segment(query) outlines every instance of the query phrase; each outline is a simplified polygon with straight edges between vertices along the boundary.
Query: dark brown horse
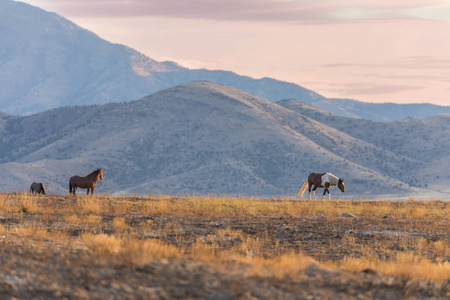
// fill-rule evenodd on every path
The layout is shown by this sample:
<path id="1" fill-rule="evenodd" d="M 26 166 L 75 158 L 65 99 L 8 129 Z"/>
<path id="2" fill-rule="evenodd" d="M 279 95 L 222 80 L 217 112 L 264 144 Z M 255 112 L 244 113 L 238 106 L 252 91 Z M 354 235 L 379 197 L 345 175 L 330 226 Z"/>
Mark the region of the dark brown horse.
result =
<path id="1" fill-rule="evenodd" d="M 43 183 L 37 182 L 33 182 L 30 187 L 30 194 L 41 194 L 41 193 L 45 195 L 46 194 L 45 189 L 45 187 Z"/>
<path id="2" fill-rule="evenodd" d="M 314 199 L 316 199 L 315 192 L 316 188 L 325 188 L 323 195 L 322 200 L 328 191 L 329 199 L 331 198 L 329 190 L 331 186 L 337 186 L 342 192 L 346 192 L 345 191 L 344 179 L 339 178 L 335 176 L 330 173 L 311 173 L 308 177 L 304 184 L 299 191 L 298 195 L 304 196 L 303 195 L 307 187 L 309 187 L 309 197 L 311 200 L 311 188 L 314 194 Z M 315 186 L 312 188 L 313 184 Z"/>
<path id="3" fill-rule="evenodd" d="M 89 195 L 89 191 L 91 191 L 91 195 L 92 195 L 97 184 L 98 179 L 103 179 L 103 173 L 101 168 L 100 168 L 95 171 L 84 177 L 77 175 L 71 177 L 69 181 L 69 193 L 72 193 L 72 190 L 74 195 L 76 195 L 76 192 L 77 188 L 86 188 L 87 190 L 87 195 Z"/>

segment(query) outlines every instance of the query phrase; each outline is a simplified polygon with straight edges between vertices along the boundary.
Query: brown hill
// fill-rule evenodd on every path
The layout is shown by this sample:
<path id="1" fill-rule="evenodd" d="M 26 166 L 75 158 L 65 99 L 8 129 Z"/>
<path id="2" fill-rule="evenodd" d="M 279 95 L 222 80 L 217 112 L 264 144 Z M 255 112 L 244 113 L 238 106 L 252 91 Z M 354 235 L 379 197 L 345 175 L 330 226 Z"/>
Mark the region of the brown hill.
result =
<path id="1" fill-rule="evenodd" d="M 348 134 L 338 128 L 324 123 L 234 88 L 209 82 L 194 82 L 162 91 L 138 101 L 97 106 L 65 107 L 25 117 L 3 115 L 0 125 L 1 134 L 0 171 L 6 175 L 0 186 L 2 191 L 26 189 L 31 182 L 37 180 L 44 182 L 50 192 L 67 193 L 68 178 L 75 174 L 85 175 L 98 166 L 104 167 L 105 180 L 99 184 L 97 191 L 105 193 L 176 193 L 201 193 L 263 195 L 295 195 L 301 183 L 310 171 L 327 171 L 346 179 L 350 196 L 361 197 L 369 195 L 412 191 L 401 179 L 401 170 L 411 168 L 418 163 L 413 159 Z"/>

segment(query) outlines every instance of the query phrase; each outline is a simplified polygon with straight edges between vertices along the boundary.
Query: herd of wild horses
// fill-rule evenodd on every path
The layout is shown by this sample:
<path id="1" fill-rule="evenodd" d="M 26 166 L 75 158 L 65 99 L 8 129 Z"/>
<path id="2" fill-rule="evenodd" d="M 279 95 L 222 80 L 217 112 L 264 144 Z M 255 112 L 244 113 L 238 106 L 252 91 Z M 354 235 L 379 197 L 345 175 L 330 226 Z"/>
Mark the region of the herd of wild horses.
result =
<path id="1" fill-rule="evenodd" d="M 336 185 L 343 193 L 345 190 L 344 179 L 339 178 L 329 173 L 310 173 L 304 184 L 297 194 L 302 196 L 309 186 L 309 197 L 311 200 L 311 190 L 314 195 L 314 199 L 316 199 L 315 192 L 317 188 L 324 188 L 322 200 L 327 192 L 330 199 L 331 198 L 329 188 Z M 76 195 L 77 188 L 87 188 L 87 196 L 90 190 L 92 195 L 99 179 L 103 180 L 103 172 L 101 167 L 88 175 L 83 177 L 78 175 L 72 176 L 69 181 L 69 193 L 75 195 Z M 30 187 L 30 194 L 45 194 L 45 186 L 41 183 L 33 182 Z"/>
<path id="2" fill-rule="evenodd" d="M 77 188 L 86 188 L 88 196 L 90 191 L 92 195 L 99 179 L 103 180 L 103 172 L 101 168 L 100 168 L 86 176 L 82 176 L 76 175 L 71 177 L 69 181 L 69 193 L 75 195 L 76 195 Z M 30 187 L 30 194 L 45 194 L 45 186 L 41 183 L 33 182 Z"/>

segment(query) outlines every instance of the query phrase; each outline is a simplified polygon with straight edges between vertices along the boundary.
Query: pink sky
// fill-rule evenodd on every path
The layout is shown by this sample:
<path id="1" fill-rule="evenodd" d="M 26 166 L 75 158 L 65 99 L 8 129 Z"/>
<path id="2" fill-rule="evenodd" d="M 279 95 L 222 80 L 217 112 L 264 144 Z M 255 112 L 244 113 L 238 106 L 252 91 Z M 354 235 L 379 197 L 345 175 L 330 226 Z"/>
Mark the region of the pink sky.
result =
<path id="1" fill-rule="evenodd" d="M 339 98 L 350 98 L 368 102 L 420 103 L 425 102 L 450 106 L 450 0 L 386 0 L 370 1 L 348 0 L 141 0 L 30 0 L 25 2 L 59 14 L 111 42 L 124 44 L 137 50 L 158 61 L 171 60 L 190 68 L 222 69 L 257 78 L 270 77 L 296 83 L 328 97 Z"/>

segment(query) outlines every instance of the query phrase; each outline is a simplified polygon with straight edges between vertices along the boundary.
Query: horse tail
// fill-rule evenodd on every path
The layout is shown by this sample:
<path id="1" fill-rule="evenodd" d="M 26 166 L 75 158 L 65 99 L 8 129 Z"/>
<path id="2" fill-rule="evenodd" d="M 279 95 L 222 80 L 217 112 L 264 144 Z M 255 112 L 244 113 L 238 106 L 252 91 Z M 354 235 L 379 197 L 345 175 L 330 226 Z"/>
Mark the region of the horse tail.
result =
<path id="1" fill-rule="evenodd" d="M 72 185 L 70 179 L 69 182 L 69 194 L 72 194 Z"/>
<path id="2" fill-rule="evenodd" d="M 308 181 L 308 179 L 306 179 L 305 182 L 301 188 L 298 193 L 299 196 L 300 194 L 302 198 L 303 196 L 303 195 L 307 188 L 309 184 Z"/>

